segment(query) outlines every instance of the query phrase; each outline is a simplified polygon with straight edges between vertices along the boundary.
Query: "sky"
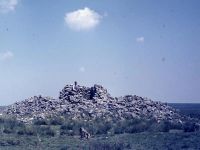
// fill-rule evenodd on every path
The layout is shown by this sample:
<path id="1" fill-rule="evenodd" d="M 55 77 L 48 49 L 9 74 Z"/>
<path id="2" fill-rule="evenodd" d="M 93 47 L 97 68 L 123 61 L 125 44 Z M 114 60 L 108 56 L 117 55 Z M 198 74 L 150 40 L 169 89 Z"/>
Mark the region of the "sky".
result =
<path id="1" fill-rule="evenodd" d="M 151 98 L 152 100 L 166 102 L 177 102 L 200 103 L 200 8 L 200 0 L 170 0 L 166 1 L 154 0 L 62 0 L 0 0 L 0 105 L 9 105 L 16 101 L 20 101 L 35 95 L 50 96 L 56 98 L 59 96 L 59 91 L 67 84 L 72 84 L 76 80 L 79 85 L 83 85 L 91 87 L 95 84 L 100 84 L 107 88 L 110 94 L 115 97 L 130 94 Z"/>

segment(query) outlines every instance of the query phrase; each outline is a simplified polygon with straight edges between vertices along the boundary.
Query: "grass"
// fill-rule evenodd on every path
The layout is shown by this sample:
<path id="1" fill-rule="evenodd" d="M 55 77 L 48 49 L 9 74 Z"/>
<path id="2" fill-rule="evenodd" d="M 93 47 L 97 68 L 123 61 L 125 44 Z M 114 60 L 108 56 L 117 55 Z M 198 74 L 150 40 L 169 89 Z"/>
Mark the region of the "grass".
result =
<path id="1" fill-rule="evenodd" d="M 152 120 L 133 119 L 129 120 L 119 121 L 107 121 L 100 118 L 96 120 L 92 121 L 86 121 L 74 120 L 67 118 L 57 118 L 59 117 L 45 120 L 36 121 L 32 124 L 27 125 L 19 122 L 13 118 L 0 118 L 0 150 L 64 150 L 68 149 L 75 150 L 73 149 L 84 150 L 121 150 L 125 149 L 144 150 L 148 149 L 149 150 L 164 150 L 175 149 L 173 150 L 182 149 L 200 149 L 200 131 L 192 132 L 194 128 L 192 124 L 187 125 L 187 127 L 184 133 L 184 126 L 177 125 L 171 124 L 168 122 L 163 122 L 159 124 Z M 79 132 L 80 127 L 83 127 L 93 135 L 89 140 L 84 139 L 80 139 Z M 169 132 L 170 130 L 174 130 L 173 132 Z"/>
<path id="2" fill-rule="evenodd" d="M 88 140 L 82 140 L 78 138 L 80 137 L 74 136 L 68 136 L 40 137 L 39 141 L 37 136 L 32 136 L 30 137 L 26 135 L 19 136 L 13 135 L 4 135 L 0 137 L 0 150 L 34 150 L 36 149 L 40 150 L 58 150 L 71 149 L 104 150 L 108 150 L 112 149 L 114 150 L 131 149 L 146 150 L 146 149 L 150 150 L 154 150 L 159 149 L 166 150 L 173 149 L 171 150 L 184 149 L 193 149 L 195 150 L 200 149 L 200 133 L 180 133 L 178 134 L 170 133 L 154 132 L 156 133 L 142 132 L 144 133 L 126 134 L 120 134 L 112 136 L 102 135 L 94 137 Z"/>

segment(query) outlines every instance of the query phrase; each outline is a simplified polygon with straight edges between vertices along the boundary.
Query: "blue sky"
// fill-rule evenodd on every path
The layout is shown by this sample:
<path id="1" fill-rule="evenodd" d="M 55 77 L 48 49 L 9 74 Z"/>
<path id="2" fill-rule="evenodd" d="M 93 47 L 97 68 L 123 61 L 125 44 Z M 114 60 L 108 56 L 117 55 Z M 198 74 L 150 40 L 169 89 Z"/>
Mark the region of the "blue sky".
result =
<path id="1" fill-rule="evenodd" d="M 6 105 L 36 95 L 51 96 L 57 98 L 60 90 L 67 84 L 71 84 L 76 80 L 81 85 L 91 86 L 96 83 L 101 84 L 108 89 L 112 96 L 119 96 L 127 94 L 135 94 L 141 96 L 148 97 L 154 100 L 166 102 L 200 102 L 200 23 L 200 0 L 171 0 L 165 1 L 155 0 L 151 1 L 145 0 L 70 0 L 43 0 L 39 1 L 31 0 L 0 0 L 0 105 Z"/>

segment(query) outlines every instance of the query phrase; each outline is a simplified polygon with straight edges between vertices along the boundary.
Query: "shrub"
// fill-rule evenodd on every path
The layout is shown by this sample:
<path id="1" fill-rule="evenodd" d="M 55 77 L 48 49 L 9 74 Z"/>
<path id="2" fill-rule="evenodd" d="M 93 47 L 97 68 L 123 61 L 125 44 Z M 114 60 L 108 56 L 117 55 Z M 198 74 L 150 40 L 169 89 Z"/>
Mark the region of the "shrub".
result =
<path id="1" fill-rule="evenodd" d="M 62 125 L 64 122 L 62 118 L 57 117 L 57 118 L 50 119 L 50 125 Z"/>
<path id="2" fill-rule="evenodd" d="M 3 133 L 10 134 L 15 132 L 10 128 L 6 128 L 2 131 L 5 132 Z"/>
<path id="3" fill-rule="evenodd" d="M 114 125 L 114 134 L 119 134 L 124 133 L 124 122 L 120 122 L 122 121 L 119 122 Z"/>
<path id="4" fill-rule="evenodd" d="M 25 133 L 26 135 L 33 136 L 37 135 L 36 131 L 32 128 L 26 128 Z"/>
<path id="5" fill-rule="evenodd" d="M 114 132 L 115 134 L 128 133 L 135 133 L 147 131 L 150 127 L 150 121 L 139 119 L 129 119 L 131 120 L 126 120 L 117 122 L 114 126 Z"/>
<path id="6" fill-rule="evenodd" d="M 56 134 L 54 130 L 50 129 L 49 128 L 46 132 L 46 135 L 49 136 L 55 136 L 55 134 Z"/>
<path id="7" fill-rule="evenodd" d="M 185 123 L 183 129 L 184 127 L 184 132 L 194 132 L 198 130 L 199 130 L 199 126 L 192 122 L 187 122 Z"/>
<path id="8" fill-rule="evenodd" d="M 55 136 L 56 133 L 55 132 L 51 127 L 47 126 L 48 127 L 40 126 L 35 129 L 37 132 L 39 134 L 43 136 Z"/>
<path id="9" fill-rule="evenodd" d="M 8 145 L 17 146 L 15 145 L 20 145 L 20 141 L 19 140 L 15 140 L 9 139 L 7 141 Z"/>
<path id="10" fill-rule="evenodd" d="M 60 129 L 65 130 L 73 130 L 74 124 L 72 123 L 67 123 L 69 124 L 61 125 Z"/>
<path id="11" fill-rule="evenodd" d="M 99 123 L 97 126 L 97 129 L 96 134 L 107 134 L 107 133 L 112 127 L 111 123 L 109 122 L 101 122 L 103 123 Z"/>
<path id="12" fill-rule="evenodd" d="M 24 130 L 21 130 L 17 131 L 17 134 L 20 135 L 24 135 L 25 133 L 25 131 Z"/>
<path id="13" fill-rule="evenodd" d="M 41 119 L 37 120 L 35 120 L 33 124 L 36 125 L 48 125 L 48 124 L 47 120 Z"/>
<path id="14" fill-rule="evenodd" d="M 76 134 L 72 131 L 74 130 L 62 130 L 64 131 L 60 131 L 60 135 L 64 135 L 73 136 Z"/>
<path id="15" fill-rule="evenodd" d="M 148 130 L 149 126 L 150 128 L 149 122 L 148 120 L 138 119 L 134 119 L 126 121 L 124 127 L 125 125 L 125 132 L 128 133 L 134 133 L 143 132 L 147 130 Z"/>
<path id="16" fill-rule="evenodd" d="M 7 128 L 10 128 L 12 130 L 15 128 L 19 127 L 23 127 L 24 125 L 25 124 L 21 123 L 15 119 L 9 118 L 5 118 L 4 121 L 3 125 Z"/>

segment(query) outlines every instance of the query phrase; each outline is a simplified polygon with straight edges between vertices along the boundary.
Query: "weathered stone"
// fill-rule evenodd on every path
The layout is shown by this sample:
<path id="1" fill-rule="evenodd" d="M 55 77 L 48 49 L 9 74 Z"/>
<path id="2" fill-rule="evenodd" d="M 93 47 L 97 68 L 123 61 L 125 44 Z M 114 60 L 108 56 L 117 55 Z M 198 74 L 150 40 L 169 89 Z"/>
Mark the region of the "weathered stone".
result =
<path id="1" fill-rule="evenodd" d="M 163 103 L 159 102 L 155 102 L 147 98 L 143 98 L 135 95 L 127 95 L 123 97 L 113 98 L 107 91 L 107 90 L 100 85 L 95 84 L 93 87 L 89 88 L 90 87 L 81 86 L 77 84 L 71 85 L 66 85 L 61 91 L 58 99 L 54 99 L 49 97 L 35 96 L 20 102 L 17 102 L 12 105 L 8 106 L 4 111 L 5 114 L 12 115 L 16 116 L 20 121 L 28 122 L 34 119 L 40 118 L 44 118 L 48 116 L 57 115 L 67 115 L 72 118 L 87 118 L 94 119 L 98 117 L 121 119 L 132 118 L 143 118 L 154 119 L 158 121 L 163 120 L 168 120 L 174 122 L 179 122 L 183 117 L 176 112 L 176 110 Z"/>

